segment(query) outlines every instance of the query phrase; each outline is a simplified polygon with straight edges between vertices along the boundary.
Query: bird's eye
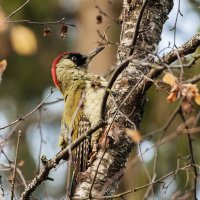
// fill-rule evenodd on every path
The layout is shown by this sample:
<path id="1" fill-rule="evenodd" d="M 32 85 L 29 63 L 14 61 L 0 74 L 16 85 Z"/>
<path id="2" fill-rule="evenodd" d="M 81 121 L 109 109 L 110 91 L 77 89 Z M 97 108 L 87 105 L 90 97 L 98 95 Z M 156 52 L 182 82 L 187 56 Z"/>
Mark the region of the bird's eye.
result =
<path id="1" fill-rule="evenodd" d="M 74 55 L 71 59 L 72 61 L 76 61 L 77 59 Z"/>

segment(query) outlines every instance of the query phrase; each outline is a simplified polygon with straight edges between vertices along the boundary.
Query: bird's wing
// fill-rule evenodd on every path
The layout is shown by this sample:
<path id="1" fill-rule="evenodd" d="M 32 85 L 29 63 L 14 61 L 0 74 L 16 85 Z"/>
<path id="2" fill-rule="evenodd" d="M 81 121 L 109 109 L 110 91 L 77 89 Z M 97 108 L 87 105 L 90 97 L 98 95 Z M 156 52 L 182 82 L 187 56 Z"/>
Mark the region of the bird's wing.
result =
<path id="1" fill-rule="evenodd" d="M 82 110 L 83 100 L 83 96 L 82 91 L 83 91 L 82 87 L 84 87 L 84 84 L 81 82 L 78 83 L 80 84 L 74 84 L 63 94 L 64 98 L 64 104 L 65 102 L 64 109 L 61 124 L 61 128 L 59 142 L 58 144 L 61 148 L 65 148 L 67 144 L 71 143 L 73 140 L 77 138 L 78 134 L 78 125 L 82 115 L 83 109 Z"/>
<path id="2" fill-rule="evenodd" d="M 61 126 L 61 132 L 59 142 L 59 147 L 60 145 L 63 149 L 64 148 L 70 143 L 86 132 L 86 131 L 90 129 L 91 125 L 89 121 L 86 116 L 85 116 L 83 111 L 85 95 L 84 85 L 82 81 L 77 84 L 73 84 L 72 86 L 68 92 L 65 96 L 65 106 L 62 119 Z M 84 172 L 87 168 L 87 162 L 89 157 L 91 146 L 91 142 L 90 138 L 88 138 L 82 142 L 76 149 L 74 154 L 73 155 L 74 163 L 76 172 Z"/>

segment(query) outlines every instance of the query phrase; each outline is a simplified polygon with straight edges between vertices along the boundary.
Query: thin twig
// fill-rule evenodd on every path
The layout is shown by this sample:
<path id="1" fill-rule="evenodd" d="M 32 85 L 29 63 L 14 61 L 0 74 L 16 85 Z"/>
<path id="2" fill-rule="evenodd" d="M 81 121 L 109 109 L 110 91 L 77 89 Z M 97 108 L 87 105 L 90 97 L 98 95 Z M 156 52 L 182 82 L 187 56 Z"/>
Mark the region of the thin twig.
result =
<path id="1" fill-rule="evenodd" d="M 8 157 L 4 151 L 2 147 L 1 149 L 1 153 L 2 153 L 9 164 L 11 168 L 11 166 L 12 162 L 13 163 Z"/>
<path id="2" fill-rule="evenodd" d="M 155 144 L 154 144 L 146 149 L 142 154 L 143 155 L 149 151 L 153 149 L 157 148 L 162 145 L 165 144 L 170 141 L 176 138 L 178 135 L 183 134 L 184 134 L 185 127 L 186 121 L 184 124 L 180 124 L 177 128 L 176 131 L 167 136 L 163 138 Z M 129 169 L 133 169 L 133 168 L 139 159 L 139 158 L 138 154 L 128 166 L 127 165 L 126 171 L 131 170 Z M 198 120 L 200 117 L 200 111 L 199 113 L 194 120 L 194 118 L 191 118 L 188 122 L 187 120 L 187 125 L 189 125 L 191 123 L 198 121 Z M 143 140 L 148 139 L 149 135 L 148 136 L 144 136 L 143 139 Z M 188 129 L 190 130 L 190 134 L 192 133 L 191 130 L 192 129 Z M 172 119 L 172 116 L 169 118 Z M 176 116 L 178 114 L 177 112 Z M 198 130 L 197 130 L 198 132 L 200 131 Z M 156 133 L 159 131 L 155 132 Z"/>
<path id="3" fill-rule="evenodd" d="M 12 13 L 2 22 L 5 23 L 14 15 L 20 10 L 28 3 L 29 3 L 30 0 L 27 0 L 26 2 L 22 4 L 19 8 L 12 12 Z"/>
<path id="4" fill-rule="evenodd" d="M 42 107 L 44 103 L 49 97 L 50 96 L 57 90 L 51 90 L 50 94 L 45 97 L 42 101 L 42 102 L 37 105 L 34 109 L 25 115 L 21 117 L 20 117 L 16 120 L 12 122 L 5 126 L 1 127 L 0 126 L 0 130 L 7 128 L 14 125 L 15 124 L 19 122 L 24 120 L 30 116 L 41 107 Z"/>
<path id="5" fill-rule="evenodd" d="M 97 42 L 97 43 L 102 46 L 108 45 L 109 47 L 111 43 L 113 45 L 118 45 L 118 43 L 117 42 L 113 42 L 109 40 L 108 41 L 107 35 L 106 35 L 111 25 L 109 24 L 106 28 L 103 34 L 99 31 L 101 30 L 97 30 L 97 32 L 99 36 L 101 39 L 102 40 Z M 103 42 L 104 41 L 106 42 Z"/>
<path id="6" fill-rule="evenodd" d="M 162 132 L 162 133 L 159 137 L 157 143 L 156 141 L 156 145 L 155 150 L 156 148 L 154 159 L 153 170 L 153 174 L 156 174 L 157 168 L 158 154 L 159 156 L 158 152 L 159 154 L 159 144 L 162 139 L 164 136 L 167 130 L 170 126 L 177 115 L 181 108 L 181 105 L 182 101 L 181 101 L 175 110 L 169 118 L 166 124 L 161 128 L 157 130 L 152 133 L 148 134 L 152 136 L 153 135 L 158 132 Z"/>
<path id="7" fill-rule="evenodd" d="M 17 163 L 18 153 L 20 140 L 21 138 L 21 131 L 19 131 L 18 136 L 17 144 L 15 158 L 14 167 L 12 176 L 11 191 L 11 200 L 15 199 L 14 198 L 14 193 L 15 179 L 16 175 Z"/>
<path id="8" fill-rule="evenodd" d="M 199 199 L 197 197 L 197 180 L 198 174 L 196 166 L 195 168 L 196 163 L 194 154 L 194 150 L 192 142 L 192 140 L 189 130 L 189 126 L 186 124 L 185 124 L 186 120 L 182 110 L 179 112 L 182 120 L 185 125 L 186 130 L 187 128 L 187 134 L 189 149 L 191 157 L 191 164 L 193 165 L 194 175 L 195 175 L 194 180 L 194 196 L 195 200 Z"/>
<path id="9" fill-rule="evenodd" d="M 42 111 L 40 106 L 39 110 L 38 125 L 39 133 L 40 137 L 39 152 L 38 157 L 38 161 L 37 172 L 39 172 L 40 168 L 40 161 L 42 149 L 42 145 L 44 141 L 43 139 L 42 128 L 41 122 L 42 124 L 41 119 L 42 121 Z"/>
<path id="10" fill-rule="evenodd" d="M 145 134 L 145 138 L 151 137 L 152 136 L 160 132 L 164 132 L 165 133 L 171 124 L 178 113 L 181 107 L 181 105 L 182 101 L 181 101 L 175 110 L 169 118 L 167 122 L 160 128 L 156 130 L 149 133 Z M 164 135 L 165 134 L 163 134 L 161 138 L 160 138 L 161 140 Z"/>
<path id="11" fill-rule="evenodd" d="M 200 75 L 199 75 L 192 77 L 192 78 L 185 81 L 185 83 L 196 83 L 200 81 Z"/>
<path id="12" fill-rule="evenodd" d="M 60 20 L 54 21 L 46 21 L 40 22 L 28 20 L 11 20 L 6 22 L 9 23 L 24 23 L 33 24 L 42 25 L 57 24 L 64 24 L 68 26 L 76 27 L 76 25 L 67 23 L 65 21 L 65 17 Z"/>
<path id="13" fill-rule="evenodd" d="M 176 43 L 176 32 L 178 19 L 179 13 L 182 17 L 183 16 L 180 10 L 180 0 L 178 2 L 178 8 L 177 12 L 174 26 L 171 30 L 174 30 L 174 42 L 173 40 L 174 44 L 173 46 L 177 48 Z"/>
<path id="14" fill-rule="evenodd" d="M 152 181 L 151 176 L 148 170 L 146 165 L 145 164 L 143 157 L 141 148 L 141 144 L 139 142 L 138 146 L 139 150 L 139 157 L 140 155 L 142 165 L 147 176 L 147 179 L 148 177 L 150 184 Z M 151 191 L 153 199 L 154 199 L 155 196 L 154 189 L 152 186 L 152 184 L 149 188 L 149 190 L 147 190 L 147 192 L 144 197 L 144 200 L 147 195 L 149 191 Z"/>

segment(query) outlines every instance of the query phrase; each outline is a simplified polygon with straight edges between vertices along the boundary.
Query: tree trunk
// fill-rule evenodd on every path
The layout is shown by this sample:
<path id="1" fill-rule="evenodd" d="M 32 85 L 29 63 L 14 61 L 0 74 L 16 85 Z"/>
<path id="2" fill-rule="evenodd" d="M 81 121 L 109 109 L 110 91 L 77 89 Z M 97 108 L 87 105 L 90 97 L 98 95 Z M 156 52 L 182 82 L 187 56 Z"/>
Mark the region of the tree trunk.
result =
<path id="1" fill-rule="evenodd" d="M 150 68 L 142 63 L 147 62 L 153 62 L 151 54 L 153 54 L 160 41 L 163 25 L 168 17 L 167 17 L 173 6 L 173 0 L 148 0 L 144 1 L 136 0 L 124 0 L 123 7 L 120 18 L 122 25 L 120 42 L 117 55 L 117 66 L 132 56 L 134 61 L 128 62 L 128 65 L 118 77 L 112 88 L 112 95 L 108 98 L 107 106 L 106 119 L 108 123 L 107 129 L 111 128 L 107 136 L 106 147 L 99 150 L 96 159 L 88 169 L 85 176 L 79 182 L 75 190 L 75 196 L 82 197 L 96 197 L 108 195 L 112 195 L 116 190 L 120 180 L 123 175 L 127 159 L 134 145 L 131 139 L 127 135 L 125 130 L 128 128 L 139 130 L 146 103 L 145 86 L 142 82 L 144 83 L 145 76 L 150 70 Z"/>

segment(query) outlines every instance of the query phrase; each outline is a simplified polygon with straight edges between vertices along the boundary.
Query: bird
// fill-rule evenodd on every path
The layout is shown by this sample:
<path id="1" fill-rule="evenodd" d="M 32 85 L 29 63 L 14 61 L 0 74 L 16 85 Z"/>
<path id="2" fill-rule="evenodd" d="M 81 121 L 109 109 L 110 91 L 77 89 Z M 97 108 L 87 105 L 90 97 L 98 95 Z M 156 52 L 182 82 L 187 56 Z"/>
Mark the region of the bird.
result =
<path id="1" fill-rule="evenodd" d="M 103 99 L 108 82 L 103 76 L 96 75 L 88 71 L 88 67 L 92 60 L 98 53 L 104 49 L 104 47 L 98 47 L 93 51 L 88 54 L 89 55 L 84 55 L 77 52 L 64 52 L 57 56 L 53 61 L 51 71 L 53 81 L 55 85 L 62 94 L 64 101 L 64 108 L 61 121 L 61 126 L 59 140 L 58 145 L 63 149 L 71 142 L 90 129 L 98 123 L 101 117 L 101 103 Z M 92 153 L 96 151 L 98 147 L 98 140 L 100 136 L 100 130 L 98 130 L 92 134 L 92 136 L 88 138 L 77 147 L 75 151 L 72 155 L 76 173 L 83 172 L 87 170 L 89 161 Z"/>

